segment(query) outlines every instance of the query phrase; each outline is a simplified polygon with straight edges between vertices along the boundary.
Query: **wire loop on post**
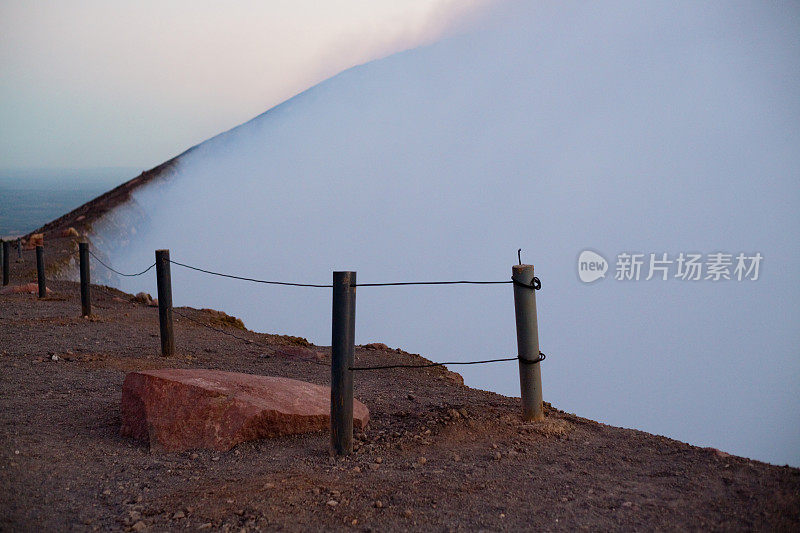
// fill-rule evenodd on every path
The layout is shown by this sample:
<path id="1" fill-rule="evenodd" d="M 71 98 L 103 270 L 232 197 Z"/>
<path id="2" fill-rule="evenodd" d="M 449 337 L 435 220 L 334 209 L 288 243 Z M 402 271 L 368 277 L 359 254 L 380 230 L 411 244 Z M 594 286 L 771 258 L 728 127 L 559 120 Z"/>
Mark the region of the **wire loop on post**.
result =
<path id="1" fill-rule="evenodd" d="M 517 286 L 528 288 L 536 290 L 541 290 L 541 282 L 538 277 L 534 276 L 531 284 L 526 284 L 516 280 L 512 278 L 511 283 Z"/>

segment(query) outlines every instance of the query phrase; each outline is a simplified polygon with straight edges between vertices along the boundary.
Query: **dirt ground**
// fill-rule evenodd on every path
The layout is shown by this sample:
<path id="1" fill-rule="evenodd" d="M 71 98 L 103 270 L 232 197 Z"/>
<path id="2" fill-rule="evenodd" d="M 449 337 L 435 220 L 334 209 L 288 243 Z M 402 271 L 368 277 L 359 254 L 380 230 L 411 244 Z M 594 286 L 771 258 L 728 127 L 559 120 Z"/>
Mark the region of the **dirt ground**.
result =
<path id="1" fill-rule="evenodd" d="M 208 368 L 294 378 L 329 385 L 329 348 L 307 345 L 302 338 L 252 333 L 216 312 L 180 308 L 176 310 L 192 319 L 247 339 L 236 339 L 176 315 L 176 357 L 160 357 L 157 310 L 113 289 L 94 288 L 92 319 L 80 318 L 79 287 L 73 282 L 50 282 L 53 293 L 42 301 L 34 295 L 0 295 L 0 527 L 3 531 L 212 529 L 224 531 L 280 530 L 447 531 L 508 530 L 800 530 L 800 470 L 761 463 L 638 431 L 603 425 L 548 406 L 546 422 L 521 422 L 519 400 L 465 387 L 458 375 L 441 368 L 389 370 L 356 373 L 355 395 L 370 408 L 371 422 L 357 438 L 355 453 L 343 459 L 329 456 L 329 434 L 321 433 L 244 443 L 225 453 L 200 450 L 171 454 L 151 453 L 146 444 L 119 436 L 121 386 L 127 371 L 161 367 Z M 387 348 L 357 347 L 356 365 L 421 362 L 421 356 Z M 27 250 L 21 263 L 12 255 L 12 284 L 34 280 L 34 254 Z M 72 249 L 56 242 L 50 249 Z"/>

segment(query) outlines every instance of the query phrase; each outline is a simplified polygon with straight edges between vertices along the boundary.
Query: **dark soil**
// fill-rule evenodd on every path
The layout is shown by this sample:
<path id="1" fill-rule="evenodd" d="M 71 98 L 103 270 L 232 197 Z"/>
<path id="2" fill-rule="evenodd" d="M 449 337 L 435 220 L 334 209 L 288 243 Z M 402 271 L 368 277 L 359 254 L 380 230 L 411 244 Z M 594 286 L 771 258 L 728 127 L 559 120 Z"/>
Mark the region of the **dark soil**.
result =
<path id="1" fill-rule="evenodd" d="M 548 406 L 546 422 L 521 422 L 519 400 L 465 387 L 459 376 L 441 368 L 357 372 L 354 395 L 370 408 L 371 420 L 366 431 L 358 435 L 356 453 L 344 459 L 330 456 L 328 434 L 313 434 L 244 443 L 225 453 L 201 451 L 167 454 L 151 453 L 146 444 L 119 436 L 121 386 L 127 371 L 159 367 L 206 368 L 288 377 L 329 385 L 329 351 L 298 338 L 252 333 L 217 312 L 178 308 L 175 329 L 179 356 L 161 358 L 156 308 L 135 302 L 119 291 L 94 287 L 94 317 L 81 318 L 78 284 L 51 281 L 52 296 L 41 300 L 34 295 L 0 296 L 0 530 L 162 530 L 210 528 L 216 530 L 400 530 L 449 531 L 502 530 L 800 530 L 800 470 L 761 463 L 642 432 L 603 425 Z M 387 348 L 358 347 L 356 365 L 422 362 L 421 356 Z M 13 254 L 12 284 L 35 280 L 33 252 L 25 252 L 22 263 Z M 51 239 L 49 261 L 56 261 L 74 248 L 68 240 Z M 194 320 L 246 339 L 238 339 L 202 326 Z"/>

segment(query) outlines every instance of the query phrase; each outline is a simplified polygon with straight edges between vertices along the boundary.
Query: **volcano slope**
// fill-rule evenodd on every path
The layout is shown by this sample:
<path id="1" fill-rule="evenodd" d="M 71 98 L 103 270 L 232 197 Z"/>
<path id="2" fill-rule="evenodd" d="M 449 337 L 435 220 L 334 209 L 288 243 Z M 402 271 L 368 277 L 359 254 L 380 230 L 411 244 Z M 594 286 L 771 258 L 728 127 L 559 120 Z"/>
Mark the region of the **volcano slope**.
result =
<path id="1" fill-rule="evenodd" d="M 800 469 L 775 466 L 637 431 L 608 426 L 547 406 L 545 422 L 523 423 L 518 399 L 466 387 L 458 375 L 443 368 L 381 370 L 356 374 L 354 394 L 370 408 L 370 426 L 356 436 L 356 452 L 344 458 L 330 456 L 328 434 L 312 434 L 242 443 L 227 453 L 200 450 L 177 453 L 151 453 L 145 444 L 119 436 L 121 387 L 127 371 L 159 368 L 208 368 L 294 378 L 321 384 L 329 384 L 329 348 L 311 345 L 301 338 L 250 332 L 222 313 L 180 307 L 175 326 L 178 355 L 168 358 L 160 357 L 157 309 L 134 301 L 125 293 L 96 285 L 92 318 L 80 318 L 79 287 L 73 282 L 51 282 L 52 293 L 46 300 L 23 294 L 0 296 L 0 426 L 0 510 L 2 530 L 162 530 L 212 528 L 223 531 L 280 530 L 422 530 L 455 531 L 540 529 L 549 530 L 743 530 L 796 531 L 800 526 Z M 422 356 L 371 344 L 356 348 L 357 365 L 424 362 Z M 12 284 L 34 279 L 34 252 L 25 251 L 21 262 L 12 262 Z M 56 240 L 49 249 L 69 251 L 70 243 Z M 48 255 L 52 263 L 64 260 L 54 251 Z M 509 376 L 517 371 L 510 362 Z"/>

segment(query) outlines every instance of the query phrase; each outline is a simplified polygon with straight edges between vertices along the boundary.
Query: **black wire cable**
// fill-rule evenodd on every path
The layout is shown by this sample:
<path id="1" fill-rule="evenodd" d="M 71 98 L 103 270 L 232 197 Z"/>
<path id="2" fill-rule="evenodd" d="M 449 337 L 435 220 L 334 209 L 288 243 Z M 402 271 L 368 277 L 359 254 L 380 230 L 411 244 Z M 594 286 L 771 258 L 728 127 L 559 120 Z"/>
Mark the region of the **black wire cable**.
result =
<path id="1" fill-rule="evenodd" d="M 119 275 L 127 277 L 134 277 L 142 275 L 146 273 L 157 265 L 154 263 L 148 267 L 148 268 L 141 272 L 133 274 L 129 274 L 123 273 L 111 267 L 105 263 L 90 250 L 89 249 L 89 254 L 103 266 L 109 270 Z"/>
<path id="2" fill-rule="evenodd" d="M 425 368 L 449 365 L 466 365 L 483 364 L 499 362 L 505 362 L 519 360 L 526 364 L 535 364 L 545 360 L 546 355 L 540 351 L 539 356 L 536 360 L 529 361 L 518 357 L 493 359 L 476 361 L 431 363 L 415 365 L 411 364 L 397 364 L 366 367 L 350 367 L 349 370 L 354 371 L 379 370 L 401 368 Z M 187 315 L 179 311 L 173 307 L 173 312 L 181 317 L 206 328 L 235 338 L 241 341 L 267 349 L 275 353 L 294 359 L 295 356 L 277 349 L 237 335 L 219 328 L 206 324 Z M 329 367 L 329 365 L 312 359 L 304 358 L 295 358 L 298 360 L 313 363 L 322 366 Z"/>
<path id="3" fill-rule="evenodd" d="M 175 264 L 182 267 L 201 272 L 222 277 L 247 281 L 258 283 L 267 284 L 289 286 L 325 288 L 332 288 L 331 284 L 324 285 L 322 284 L 310 284 L 287 282 L 263 280 L 239 276 L 221 273 L 187 265 L 170 259 L 170 263 Z"/>
<path id="4" fill-rule="evenodd" d="M 474 281 L 460 280 L 458 281 L 438 281 L 416 282 L 398 282 L 376 283 L 359 283 L 352 285 L 356 287 L 370 287 L 393 286 L 420 285 L 439 285 L 462 284 L 477 284 L 481 285 L 496 284 L 504 284 L 513 283 L 513 280 L 501 281 Z"/>
<path id="5" fill-rule="evenodd" d="M 494 281 L 473 281 L 469 280 L 447 281 L 427 281 L 375 283 L 358 283 L 351 286 L 356 287 L 371 287 L 394 286 L 425 285 L 438 285 L 471 284 L 483 285 L 494 284 L 507 284 L 511 283 L 529 288 L 533 288 L 537 290 L 541 289 L 541 283 L 538 278 L 534 277 L 531 285 L 524 284 L 516 280 Z M 332 288 L 332 284 L 313 284 L 265 280 L 222 273 L 201 268 L 170 260 L 170 263 L 189 269 L 217 276 L 265 284 L 288 286 L 322 288 Z"/>
<path id="6" fill-rule="evenodd" d="M 400 368 L 425 368 L 449 365 L 469 365 L 513 361 L 517 360 L 521 361 L 525 364 L 535 364 L 545 360 L 547 356 L 540 351 L 539 356 L 536 360 L 527 360 L 520 357 L 504 358 L 462 362 L 452 362 L 430 363 L 416 365 L 410 364 L 397 364 L 376 366 L 364 367 L 350 367 L 349 370 L 353 371 L 376 370 Z"/>

